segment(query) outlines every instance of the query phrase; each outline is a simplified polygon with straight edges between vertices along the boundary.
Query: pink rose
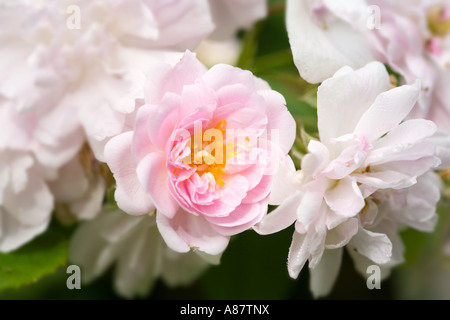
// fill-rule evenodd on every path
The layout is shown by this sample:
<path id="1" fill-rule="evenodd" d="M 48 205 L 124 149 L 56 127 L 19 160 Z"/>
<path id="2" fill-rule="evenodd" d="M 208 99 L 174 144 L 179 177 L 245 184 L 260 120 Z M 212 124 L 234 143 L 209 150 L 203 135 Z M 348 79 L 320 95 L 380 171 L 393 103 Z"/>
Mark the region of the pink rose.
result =
<path id="1" fill-rule="evenodd" d="M 222 63 L 208 70 L 188 51 L 176 66 L 152 67 L 152 75 L 147 79 L 145 103 L 138 111 L 133 131 L 129 131 L 112 138 L 105 147 L 105 156 L 117 182 L 115 197 L 119 207 L 129 214 L 138 215 L 149 213 L 156 207 L 158 228 L 167 244 L 175 251 L 186 252 L 193 247 L 210 254 L 219 254 L 226 248 L 230 236 L 251 228 L 266 214 L 273 178 L 279 161 L 285 161 L 295 138 L 295 122 L 286 107 L 284 98 L 249 72 Z"/>

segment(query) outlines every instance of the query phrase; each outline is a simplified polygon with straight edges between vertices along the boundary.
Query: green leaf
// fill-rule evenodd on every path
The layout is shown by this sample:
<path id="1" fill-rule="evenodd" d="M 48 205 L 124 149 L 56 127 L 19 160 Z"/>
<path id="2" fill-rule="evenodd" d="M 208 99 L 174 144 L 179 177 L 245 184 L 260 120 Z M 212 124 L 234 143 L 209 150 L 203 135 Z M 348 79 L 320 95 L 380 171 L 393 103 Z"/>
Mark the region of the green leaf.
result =
<path id="1" fill-rule="evenodd" d="M 272 74 L 267 74 L 262 77 L 268 82 L 272 89 L 283 95 L 286 100 L 287 107 L 296 120 L 299 121 L 304 128 L 309 134 L 313 134 L 317 133 L 317 112 L 315 98 L 314 96 L 317 91 L 317 86 L 306 83 L 297 74 L 277 72 Z"/>
<path id="2" fill-rule="evenodd" d="M 68 242 L 66 238 L 60 231 L 49 228 L 46 233 L 41 235 L 26 245 L 10 253 L 0 253 L 0 291 L 8 289 L 16 289 L 20 287 L 34 282 L 46 275 L 53 273 L 58 267 L 66 264 L 68 255 Z"/>

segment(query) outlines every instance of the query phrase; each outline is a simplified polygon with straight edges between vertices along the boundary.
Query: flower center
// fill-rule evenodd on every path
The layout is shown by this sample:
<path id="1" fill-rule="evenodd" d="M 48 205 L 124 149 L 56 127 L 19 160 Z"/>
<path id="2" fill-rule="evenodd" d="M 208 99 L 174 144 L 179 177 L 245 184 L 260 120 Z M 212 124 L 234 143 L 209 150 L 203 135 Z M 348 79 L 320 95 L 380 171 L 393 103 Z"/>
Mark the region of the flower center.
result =
<path id="1" fill-rule="evenodd" d="M 194 133 L 188 141 L 191 150 L 190 155 L 182 159 L 183 162 L 196 167 L 196 171 L 200 177 L 205 174 L 208 173 L 212 174 L 217 184 L 221 186 L 226 185 L 222 178 L 227 160 L 235 155 L 234 151 L 234 147 L 232 143 L 223 143 L 226 139 L 225 120 L 220 120 L 214 128 L 209 129 L 203 132 L 202 130 L 194 130 Z"/>
<path id="2" fill-rule="evenodd" d="M 433 36 L 440 37 L 445 37 L 449 33 L 450 29 L 450 5 L 437 5 L 431 9 L 428 13 L 427 19 L 428 27 Z"/>

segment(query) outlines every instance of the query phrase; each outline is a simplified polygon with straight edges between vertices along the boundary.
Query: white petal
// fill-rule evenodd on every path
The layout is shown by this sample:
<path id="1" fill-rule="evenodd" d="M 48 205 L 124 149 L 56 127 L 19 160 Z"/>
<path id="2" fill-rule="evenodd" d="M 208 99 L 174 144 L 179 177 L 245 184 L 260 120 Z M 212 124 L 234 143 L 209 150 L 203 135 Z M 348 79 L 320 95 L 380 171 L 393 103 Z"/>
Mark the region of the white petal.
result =
<path id="1" fill-rule="evenodd" d="M 284 229 L 288 227 L 294 223 L 297 218 L 297 210 L 302 198 L 302 194 L 299 190 L 283 202 L 275 209 L 264 217 L 261 222 L 260 222 L 253 227 L 254 230 L 260 234 L 270 234 L 275 233 Z"/>
<path id="2" fill-rule="evenodd" d="M 354 67 L 360 67 L 372 60 L 372 58 L 368 44 L 358 31 L 352 28 L 352 26 L 341 20 L 337 19 L 327 28 L 322 28 L 316 24 L 311 15 L 311 9 L 308 1 L 288 0 L 287 3 L 286 20 L 289 39 L 294 58 L 294 61 L 302 77 L 309 82 L 314 83 L 321 82 L 329 77 L 341 67 L 347 65 Z"/>
<path id="3" fill-rule="evenodd" d="M 91 219 L 98 215 L 101 211 L 105 195 L 106 187 L 105 181 L 100 177 L 96 177 L 91 183 L 89 190 L 80 198 L 70 204 L 71 212 L 80 219 Z"/>
<path id="4" fill-rule="evenodd" d="M 12 216 L 7 213 L 0 206 L 0 252 L 4 252 L 6 253 L 15 250 L 46 230 L 50 219 L 39 224 L 31 225 L 24 225 L 18 221 Z"/>
<path id="5" fill-rule="evenodd" d="M 331 209 L 339 215 L 347 217 L 352 217 L 358 214 L 363 208 L 365 204 L 364 199 L 358 187 L 356 180 L 349 177 L 340 180 L 339 181 L 336 186 L 331 189 L 327 190 L 325 194 L 325 200 Z"/>
<path id="6" fill-rule="evenodd" d="M 352 249 L 365 256 L 377 264 L 384 264 L 390 261 L 392 254 L 392 244 L 389 238 L 385 234 L 372 232 L 360 227 L 358 232 L 352 239 L 349 244 Z"/>
<path id="7" fill-rule="evenodd" d="M 170 287 L 189 285 L 199 277 L 210 265 L 203 257 L 199 255 L 200 251 L 184 253 L 179 253 L 166 248 L 164 259 L 164 267 L 161 276 L 165 283 Z"/>
<path id="8" fill-rule="evenodd" d="M 390 275 L 392 267 L 389 263 L 387 264 L 382 265 L 376 264 L 372 261 L 363 255 L 359 253 L 354 251 L 351 247 L 346 247 L 348 248 L 348 252 L 352 259 L 354 263 L 355 268 L 366 280 L 372 273 L 368 272 L 368 267 L 371 266 L 375 265 L 379 267 L 380 269 L 380 280 L 382 280 L 386 279 Z"/>
<path id="9" fill-rule="evenodd" d="M 441 161 L 441 165 L 436 169 L 439 170 L 445 169 L 450 167 L 450 134 L 441 130 L 439 130 L 434 136 L 430 138 L 431 142 L 436 144 L 437 148 L 436 149 L 436 155 Z"/>
<path id="10" fill-rule="evenodd" d="M 439 177 L 433 172 L 429 172 L 419 178 L 416 184 L 406 190 L 402 190 L 406 199 L 401 199 L 407 203 L 401 203 L 401 205 L 396 207 L 395 198 L 391 200 L 390 207 L 395 218 L 403 224 L 414 228 L 421 231 L 430 232 L 435 229 L 438 218 L 436 211 L 436 205 L 440 199 L 441 193 L 440 184 L 442 183 Z"/>
<path id="11" fill-rule="evenodd" d="M 326 249 L 336 249 L 345 246 L 352 238 L 356 234 L 358 230 L 358 221 L 356 218 L 352 218 L 332 229 L 327 232 L 326 242 L 325 243 Z"/>
<path id="12" fill-rule="evenodd" d="M 69 243 L 69 262 L 78 265 L 83 270 L 82 283 L 89 283 L 99 276 L 112 264 L 118 253 L 117 248 L 109 244 L 105 239 L 100 236 L 105 226 L 104 222 L 111 220 L 132 218 L 119 210 L 111 211 L 101 215 L 96 219 L 81 224 L 75 231 Z"/>
<path id="13" fill-rule="evenodd" d="M 309 253 L 305 247 L 305 241 L 306 235 L 298 233 L 299 232 L 294 232 L 291 244 L 289 249 L 288 262 L 288 271 L 290 276 L 295 279 L 297 278 L 304 265 L 309 257 Z"/>
<path id="14" fill-rule="evenodd" d="M 285 162 L 279 162 L 276 170 L 273 176 L 272 184 L 272 188 L 269 200 L 269 204 L 274 205 L 279 205 L 288 197 L 293 194 L 291 193 L 298 188 L 297 178 L 297 173 L 294 165 L 291 158 L 288 155 Z"/>
<path id="15" fill-rule="evenodd" d="M 414 86 L 406 85 L 392 89 L 386 92 L 381 93 L 361 118 L 353 132 L 358 135 L 364 136 L 370 141 L 374 141 L 394 128 L 408 115 L 416 103 L 420 93 L 420 87 L 417 82 Z"/>
<path id="16" fill-rule="evenodd" d="M 320 262 L 316 267 L 312 269 L 310 267 L 310 289 L 315 299 L 316 298 L 323 297 L 329 294 L 333 287 L 339 273 L 340 268 L 341 264 L 343 251 L 341 247 L 337 249 L 329 250 L 325 250 L 325 251 Z"/>
<path id="17" fill-rule="evenodd" d="M 379 148 L 397 145 L 407 144 L 411 145 L 419 142 L 423 140 L 424 138 L 432 136 L 436 131 L 436 125 L 431 121 L 423 119 L 411 119 L 413 120 L 408 120 L 400 124 L 393 129 L 387 135 L 373 143 L 373 147 L 377 149 Z"/>
<path id="18" fill-rule="evenodd" d="M 47 225 L 50 219 L 54 204 L 53 205 L 54 199 L 47 186 L 41 178 L 34 174 L 30 173 L 28 177 L 28 182 L 25 187 L 21 192 L 16 194 L 11 192 L 11 189 L 6 191 L 3 206 L 8 213 L 16 222 L 24 228 L 33 227 L 40 225 Z"/>
<path id="19" fill-rule="evenodd" d="M 48 184 L 55 198 L 56 202 L 62 203 L 74 201 L 84 194 L 88 190 L 89 184 L 86 174 L 82 165 L 77 156 L 69 162 L 58 170 L 58 177 L 55 181 L 50 181 Z"/>
<path id="20" fill-rule="evenodd" d="M 355 71 L 348 68 L 344 68 L 338 71 L 335 76 L 324 81 L 318 88 L 317 106 L 318 112 L 318 125 L 321 141 L 330 148 L 332 148 L 331 139 L 352 133 L 363 115 L 369 108 L 379 94 L 389 89 L 389 76 L 384 66 L 378 62 L 373 62 L 366 65 L 365 67 Z"/>
<path id="21" fill-rule="evenodd" d="M 297 209 L 297 221 L 303 225 L 307 229 L 314 223 L 321 218 L 320 216 L 324 206 L 324 190 L 326 186 L 326 181 L 321 180 L 315 181 L 309 185 L 306 192 L 303 195 L 301 202 Z"/>
<path id="22" fill-rule="evenodd" d="M 119 294 L 126 298 L 143 297 L 147 296 L 152 288 L 154 283 L 162 271 L 162 258 L 163 242 L 156 227 L 149 228 L 144 222 L 132 234 L 127 240 L 126 244 L 130 248 L 127 250 L 123 250 L 119 256 L 114 278 L 114 287 Z"/>
<path id="23" fill-rule="evenodd" d="M 408 175 L 395 171 L 387 171 L 373 172 L 362 174 L 357 174 L 353 175 L 358 182 L 368 186 L 373 187 L 377 189 L 388 189 L 386 188 L 400 189 L 408 187 L 416 183 L 416 177 Z"/>
<path id="24" fill-rule="evenodd" d="M 381 148 L 373 150 L 368 156 L 365 160 L 364 165 L 374 167 L 380 164 L 380 169 L 377 170 L 382 170 L 382 164 L 395 161 L 413 161 L 425 157 L 435 156 L 436 152 L 436 144 L 426 138 L 424 141 L 419 142 L 415 144 L 400 144 L 388 146 Z"/>
<path id="25" fill-rule="evenodd" d="M 311 176 L 314 178 L 318 175 L 320 170 L 323 170 L 326 165 L 328 164 L 329 160 L 329 151 L 326 146 L 322 143 L 315 140 L 311 140 L 308 145 L 308 149 L 309 153 L 304 156 L 301 163 L 302 172 L 307 176 Z"/>

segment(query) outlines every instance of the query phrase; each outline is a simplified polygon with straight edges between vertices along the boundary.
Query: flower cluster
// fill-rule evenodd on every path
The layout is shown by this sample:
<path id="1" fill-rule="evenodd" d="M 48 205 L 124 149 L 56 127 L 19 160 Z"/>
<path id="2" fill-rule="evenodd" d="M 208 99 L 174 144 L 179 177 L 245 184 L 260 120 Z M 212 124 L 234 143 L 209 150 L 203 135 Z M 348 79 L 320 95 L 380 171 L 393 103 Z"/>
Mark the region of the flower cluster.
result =
<path id="1" fill-rule="evenodd" d="M 416 1 L 413 7 L 386 0 L 286 0 L 285 13 L 291 63 L 300 76 L 295 79 L 314 91 L 315 132 L 305 134 L 298 106 L 256 71 L 265 69 L 242 61 L 258 50 L 249 48 L 269 10 L 265 0 L 110 0 L 16 1 L 0 0 L 0 128 L 0 253 L 13 252 L 47 231 L 51 222 L 70 226 L 69 261 L 82 267 L 85 283 L 92 282 L 115 264 L 114 286 L 118 294 L 127 298 L 146 297 L 160 277 L 168 286 L 187 284 L 197 279 L 209 265 L 218 265 L 231 238 L 249 230 L 261 235 L 273 234 L 294 225 L 287 266 L 290 277 L 297 278 L 307 263 L 310 271 L 310 288 L 315 298 L 328 295 L 337 279 L 345 247 L 359 272 L 365 275 L 368 265 L 377 264 L 386 278 L 392 268 L 404 262 L 404 246 L 400 233 L 405 227 L 432 233 L 438 222 L 436 211 L 443 189 L 443 180 L 450 165 L 450 96 L 446 86 L 450 78 L 450 3 L 444 0 Z"/>

